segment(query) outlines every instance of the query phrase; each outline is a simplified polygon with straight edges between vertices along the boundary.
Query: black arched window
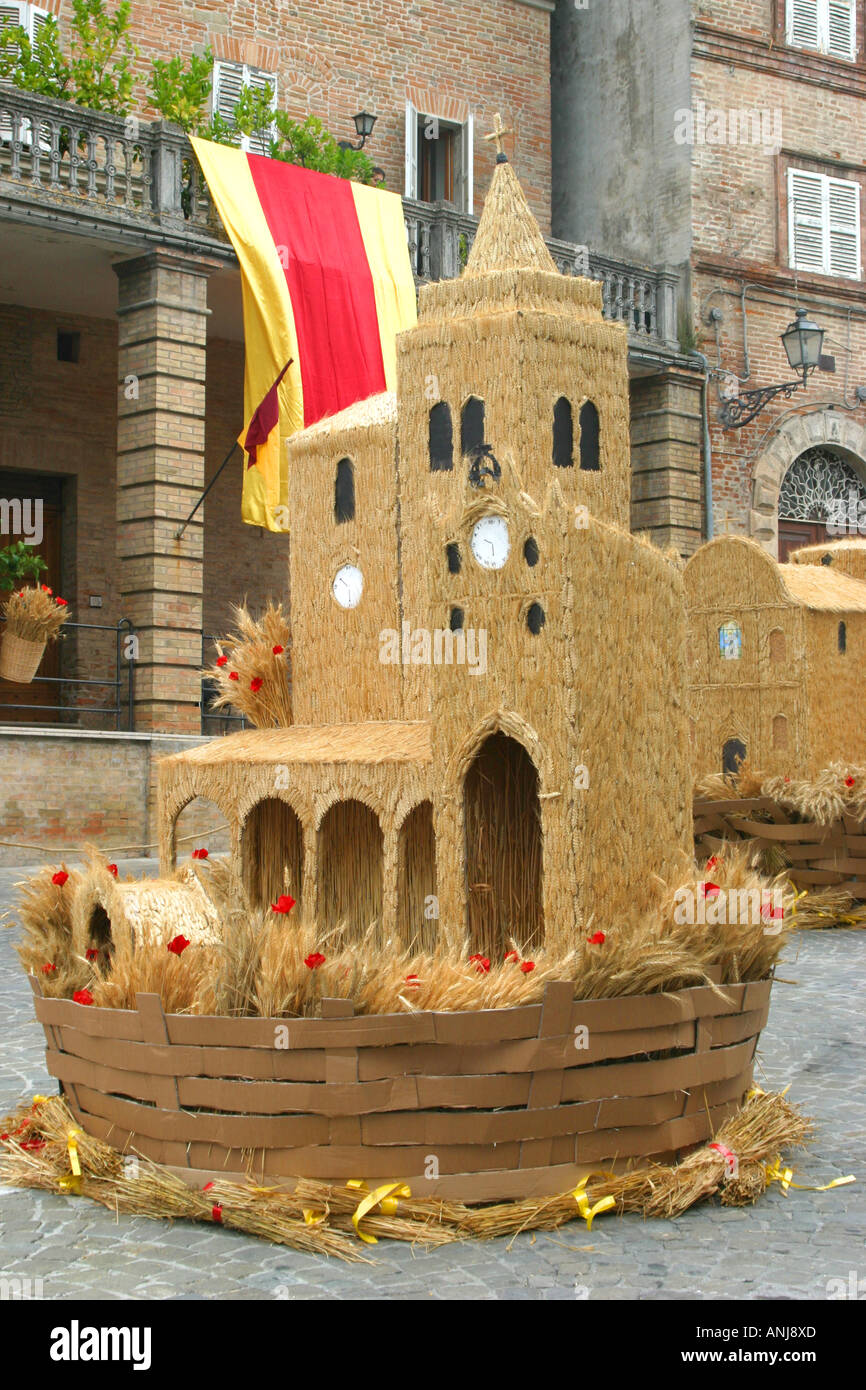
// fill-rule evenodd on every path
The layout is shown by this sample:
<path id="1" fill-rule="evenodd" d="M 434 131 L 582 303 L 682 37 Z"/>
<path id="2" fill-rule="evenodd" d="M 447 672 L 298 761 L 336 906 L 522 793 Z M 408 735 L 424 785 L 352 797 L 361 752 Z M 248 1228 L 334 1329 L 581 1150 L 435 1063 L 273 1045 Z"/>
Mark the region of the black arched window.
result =
<path id="1" fill-rule="evenodd" d="M 537 603 L 533 603 L 530 607 L 527 613 L 527 625 L 530 632 L 534 635 L 538 635 L 544 626 L 546 621 L 546 616 L 544 610 L 541 605 Z"/>
<path id="2" fill-rule="evenodd" d="M 460 574 L 462 566 L 462 561 L 460 549 L 458 543 L 449 543 L 446 548 L 446 554 L 448 566 L 448 570 L 450 574 Z"/>
<path id="3" fill-rule="evenodd" d="M 453 430 L 451 413 L 449 405 L 441 401 L 432 407 L 429 417 L 429 465 L 431 471 L 450 471 L 453 467 Z"/>
<path id="4" fill-rule="evenodd" d="M 586 471 L 600 471 L 600 422 L 597 409 L 593 402 L 587 401 L 582 408 L 580 414 L 580 469 Z"/>
<path id="5" fill-rule="evenodd" d="M 570 400 L 561 396 L 556 402 L 554 408 L 553 435 L 553 465 L 559 468 L 570 468 L 574 466 L 573 447 L 574 440 L 573 429 L 573 415 Z"/>
<path id="6" fill-rule="evenodd" d="M 740 764 L 745 761 L 747 752 L 745 744 L 740 740 L 735 738 L 727 741 L 723 749 L 723 764 L 722 768 L 723 774 L 727 776 L 734 775 L 739 771 Z"/>
<path id="7" fill-rule="evenodd" d="M 844 621 L 839 623 L 838 630 L 838 650 L 840 654 L 847 654 L 847 625 Z"/>
<path id="8" fill-rule="evenodd" d="M 449 623 L 450 630 L 454 632 L 463 631 L 465 619 L 464 609 L 457 607 L 451 608 Z"/>
<path id="9" fill-rule="evenodd" d="M 343 457 L 337 464 L 334 495 L 334 517 L 337 524 L 355 520 L 355 491 L 353 466 L 351 460 Z"/>
<path id="10" fill-rule="evenodd" d="M 485 423 L 485 409 L 483 400 L 476 397 L 470 397 L 463 407 L 461 418 L 461 452 L 463 456 L 470 456 L 484 445 Z"/>

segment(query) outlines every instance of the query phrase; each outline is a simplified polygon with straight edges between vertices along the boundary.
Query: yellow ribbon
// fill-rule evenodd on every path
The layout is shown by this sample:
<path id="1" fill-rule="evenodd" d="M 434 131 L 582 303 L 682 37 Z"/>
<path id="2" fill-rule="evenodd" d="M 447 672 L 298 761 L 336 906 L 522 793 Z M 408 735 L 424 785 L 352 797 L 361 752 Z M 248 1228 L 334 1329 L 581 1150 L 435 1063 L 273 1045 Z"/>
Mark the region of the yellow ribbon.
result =
<path id="1" fill-rule="evenodd" d="M 399 1204 L 398 1199 L 411 1197 L 411 1189 L 406 1185 L 399 1182 L 387 1183 L 371 1191 L 367 1190 L 367 1184 L 361 1180 L 349 1180 L 346 1186 L 365 1193 L 352 1217 L 352 1222 L 357 1235 L 365 1243 L 371 1244 L 378 1243 L 377 1238 L 361 1230 L 359 1223 L 375 1206 L 379 1205 L 383 1214 L 392 1215 L 396 1213 Z"/>
<path id="2" fill-rule="evenodd" d="M 76 1177 L 80 1177 L 82 1172 L 78 1154 L 77 1141 L 77 1137 L 83 1133 L 80 1129 L 73 1129 L 69 1131 L 67 1145 L 72 1173 Z"/>
<path id="3" fill-rule="evenodd" d="M 822 1192 L 856 1182 L 856 1176 L 850 1175 L 835 1179 L 824 1185 L 818 1186 L 804 1185 L 793 1182 L 793 1172 L 791 1168 L 782 1169 L 777 1158 L 772 1164 L 765 1165 L 765 1171 L 768 1182 L 779 1181 L 786 1195 L 789 1188 L 806 1191 Z"/>
<path id="4" fill-rule="evenodd" d="M 590 1175 L 582 1179 L 574 1191 L 573 1195 L 577 1203 L 581 1218 L 587 1222 L 587 1232 L 591 1231 L 593 1221 L 596 1216 L 617 1206 L 615 1200 L 611 1195 L 596 1202 L 594 1206 L 590 1207 L 589 1200 L 585 1190 Z"/>
<path id="5" fill-rule="evenodd" d="M 39 1104 L 46 1103 L 49 1098 L 43 1095 L 35 1095 L 33 1098 L 33 1105 L 35 1106 Z"/>
<path id="6" fill-rule="evenodd" d="M 318 1212 L 311 1208 L 304 1208 L 303 1213 L 304 1221 L 307 1226 L 314 1226 L 320 1224 L 326 1220 L 327 1213 L 323 1212 Z"/>

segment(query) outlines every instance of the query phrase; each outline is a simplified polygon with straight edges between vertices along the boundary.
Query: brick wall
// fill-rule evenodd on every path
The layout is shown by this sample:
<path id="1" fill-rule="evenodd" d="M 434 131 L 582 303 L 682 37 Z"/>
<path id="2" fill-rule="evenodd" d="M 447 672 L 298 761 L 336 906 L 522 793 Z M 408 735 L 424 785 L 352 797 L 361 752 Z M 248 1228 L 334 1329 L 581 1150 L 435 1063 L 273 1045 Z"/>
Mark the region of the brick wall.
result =
<path id="1" fill-rule="evenodd" d="M 845 178 L 862 177 L 862 148 L 866 131 L 865 84 L 860 66 L 785 47 L 783 0 L 704 0 L 695 7 L 698 23 L 693 71 L 693 111 L 702 101 L 709 122 L 714 111 L 725 114 L 727 142 L 698 141 L 693 147 L 693 256 L 692 305 L 699 346 L 713 364 L 744 378 L 741 392 L 788 380 L 793 376 L 779 338 L 801 304 L 827 331 L 824 352 L 836 357 L 836 375 L 816 373 L 805 390 L 769 405 L 751 425 L 739 430 L 721 430 L 715 386 L 711 390 L 711 424 L 716 528 L 748 534 L 753 472 L 761 453 L 772 444 L 777 427 L 794 417 L 832 408 L 861 428 L 866 424 L 866 411 L 854 401 L 854 387 L 866 383 L 866 296 L 863 281 L 793 272 L 789 269 L 786 170 L 791 164 Z M 770 145 L 753 144 L 730 127 L 731 112 L 765 112 Z M 717 330 L 706 321 L 714 308 L 724 316 Z M 863 47 L 864 6 L 858 6 L 858 38 Z M 741 296 L 744 283 L 749 285 L 745 321 Z M 860 212 L 866 215 L 866 185 Z"/>
<path id="2" fill-rule="evenodd" d="M 0 844 L 0 864 L 17 865 L 49 863 L 51 852 L 89 844 L 109 851 L 133 855 L 156 841 L 156 768 L 159 758 L 195 746 L 200 740 L 157 735 L 3 730 L 0 740 L 0 840 L 45 847 L 50 854 Z M 196 836 L 180 845 L 178 859 L 188 858 L 192 846 L 200 841 L 214 853 L 227 847 L 227 835 L 213 832 L 225 819 L 212 804 L 198 800 L 185 809 L 178 826 L 178 836 Z M 143 849 L 145 856 L 156 857 L 156 849 Z"/>
<path id="3" fill-rule="evenodd" d="M 190 52 L 209 44 L 217 56 L 278 72 L 278 104 L 296 118 L 317 114 L 336 137 L 356 140 L 352 115 L 365 108 L 379 117 L 368 152 L 385 170 L 387 187 L 404 192 L 405 102 L 416 96 L 437 108 L 425 113 L 448 118 L 448 103 L 471 107 L 476 117 L 475 186 L 480 193 L 489 185 L 495 151 L 483 139 L 497 109 L 515 133 L 506 143 L 528 198 L 545 232 L 550 230 L 549 14 L 543 8 L 512 0 L 328 0 L 300 6 L 293 0 L 185 0 L 132 0 L 132 33 L 139 48 L 140 110 L 151 115 L 143 98 L 152 60 Z M 61 27 L 71 12 L 71 0 L 60 0 Z"/>
<path id="4" fill-rule="evenodd" d="M 123 615 L 119 595 L 115 504 L 117 428 L 117 326 L 114 320 L 88 319 L 0 305 L 0 470 L 58 475 L 65 477 L 62 573 L 48 578 L 69 599 L 75 620 L 113 626 Z M 231 605 L 247 597 L 254 607 L 271 597 L 288 597 L 288 540 L 242 524 L 240 513 L 242 462 L 237 453 L 205 502 L 204 630 L 219 635 L 228 629 Z M 213 340 L 207 351 L 206 426 L 207 482 L 212 479 L 242 421 L 243 344 Z M 63 674 L 83 676 L 106 672 L 113 662 L 113 638 L 85 633 L 63 644 Z M 76 364 L 57 361 L 57 328 L 81 333 L 80 359 Z M 85 726 L 106 727 L 96 719 L 76 715 Z M 102 608 L 88 608 L 90 595 L 102 596 Z"/>

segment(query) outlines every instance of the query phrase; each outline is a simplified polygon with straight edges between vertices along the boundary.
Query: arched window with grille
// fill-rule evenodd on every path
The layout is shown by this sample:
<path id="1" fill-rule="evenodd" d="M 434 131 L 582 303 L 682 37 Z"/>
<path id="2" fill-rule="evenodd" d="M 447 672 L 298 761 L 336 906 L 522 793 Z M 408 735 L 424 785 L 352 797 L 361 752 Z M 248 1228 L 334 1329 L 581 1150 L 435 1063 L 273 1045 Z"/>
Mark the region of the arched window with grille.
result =
<path id="1" fill-rule="evenodd" d="M 345 523 L 355 519 L 355 487 L 353 466 L 351 460 L 346 457 L 338 461 L 336 472 L 334 495 L 334 517 L 337 524 Z"/>
<path id="2" fill-rule="evenodd" d="M 600 471 L 600 420 L 597 408 L 592 401 L 587 401 L 581 409 L 579 420 L 580 428 L 580 469 L 584 471 Z"/>

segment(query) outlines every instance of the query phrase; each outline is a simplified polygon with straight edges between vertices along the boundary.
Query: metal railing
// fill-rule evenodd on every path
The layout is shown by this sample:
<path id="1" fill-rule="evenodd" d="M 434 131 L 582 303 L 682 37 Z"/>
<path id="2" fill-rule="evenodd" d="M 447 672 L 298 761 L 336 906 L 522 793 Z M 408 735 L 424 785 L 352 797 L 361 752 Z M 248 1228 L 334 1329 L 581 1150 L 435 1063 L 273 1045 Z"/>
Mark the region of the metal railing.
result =
<path id="1" fill-rule="evenodd" d="M 67 642 L 79 631 L 105 632 L 114 634 L 114 675 L 110 677 L 35 676 L 32 685 L 56 687 L 61 699 L 59 704 L 31 704 L 0 702 L 0 724 L 5 710 L 34 711 L 34 716 L 55 713 L 67 716 L 66 720 L 53 722 L 74 726 L 72 716 L 111 716 L 116 731 L 134 732 L 135 705 L 134 701 L 136 648 L 134 627 L 130 619 L 122 618 L 113 626 L 68 621 L 64 625 L 59 642 Z M 114 704 L 93 704 L 75 701 L 62 702 L 65 692 L 89 691 L 98 689 L 114 691 Z M 21 722 L 36 724 L 46 721 L 35 718 Z M 0 616 L 0 624 L 7 620 Z"/>
<path id="2" fill-rule="evenodd" d="M 234 259 L 189 141 L 179 128 L 166 122 L 117 117 L 23 91 L 7 83 L 0 83 L 0 197 L 25 194 L 28 217 L 41 205 L 51 209 L 52 224 L 65 215 L 79 222 L 86 215 L 95 234 L 109 235 L 111 224 L 122 224 L 127 234 L 141 233 L 140 244 L 170 234 L 201 250 L 215 250 L 229 260 Z M 651 341 L 677 351 L 677 274 L 670 270 L 629 265 L 559 239 L 545 238 L 554 260 L 563 273 L 588 275 L 602 282 L 605 316 L 627 325 L 633 340 Z M 452 204 L 402 200 L 411 261 L 419 282 L 457 277 L 461 273 L 477 230 L 478 218 L 459 212 Z"/>
<path id="3" fill-rule="evenodd" d="M 225 734 L 232 731 L 246 729 L 247 721 L 244 715 L 230 707 L 212 708 L 212 702 L 219 689 L 218 684 L 213 678 L 203 675 L 201 682 L 201 733 L 206 736 Z M 202 668 L 206 667 L 211 659 L 208 654 L 208 647 L 214 647 L 219 639 L 213 634 L 202 634 Z"/>

